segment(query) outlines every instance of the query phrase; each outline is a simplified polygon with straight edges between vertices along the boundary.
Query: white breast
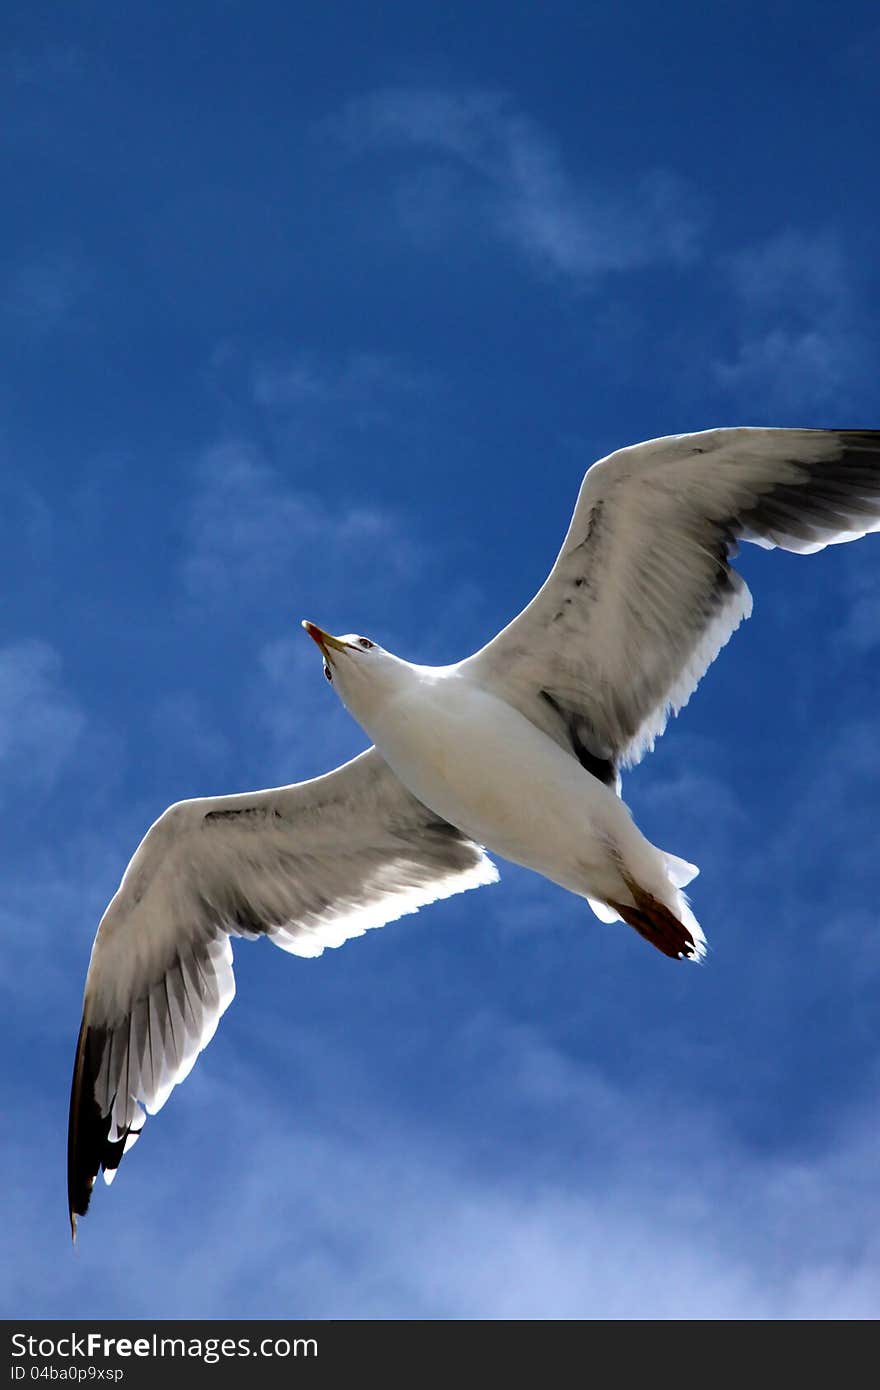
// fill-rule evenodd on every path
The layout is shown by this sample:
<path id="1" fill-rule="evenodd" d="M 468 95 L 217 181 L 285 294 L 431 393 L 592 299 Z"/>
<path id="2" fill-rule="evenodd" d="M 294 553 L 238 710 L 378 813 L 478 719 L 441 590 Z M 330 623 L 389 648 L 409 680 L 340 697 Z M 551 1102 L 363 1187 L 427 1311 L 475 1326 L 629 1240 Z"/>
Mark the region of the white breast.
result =
<path id="1" fill-rule="evenodd" d="M 459 676 L 420 683 L 385 705 L 370 731 L 379 749 L 402 782 L 426 805 L 489 849 L 559 881 L 570 881 L 570 863 L 589 854 L 590 826 L 618 816 L 623 809 L 612 792 L 584 771 L 577 761 L 509 705 Z"/>

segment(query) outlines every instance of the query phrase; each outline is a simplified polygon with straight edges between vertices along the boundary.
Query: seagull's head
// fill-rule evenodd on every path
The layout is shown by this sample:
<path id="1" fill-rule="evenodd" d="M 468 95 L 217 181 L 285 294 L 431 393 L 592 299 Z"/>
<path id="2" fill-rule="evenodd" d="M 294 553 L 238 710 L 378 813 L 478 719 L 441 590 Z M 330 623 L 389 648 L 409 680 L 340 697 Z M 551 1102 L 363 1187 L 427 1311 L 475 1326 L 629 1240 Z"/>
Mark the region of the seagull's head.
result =
<path id="1" fill-rule="evenodd" d="M 411 669 L 407 663 L 384 649 L 369 638 L 355 634 L 334 637 L 310 621 L 303 620 L 302 626 L 322 652 L 324 674 L 353 716 L 366 728 L 375 713 L 388 697 L 399 691 L 407 682 Z"/>

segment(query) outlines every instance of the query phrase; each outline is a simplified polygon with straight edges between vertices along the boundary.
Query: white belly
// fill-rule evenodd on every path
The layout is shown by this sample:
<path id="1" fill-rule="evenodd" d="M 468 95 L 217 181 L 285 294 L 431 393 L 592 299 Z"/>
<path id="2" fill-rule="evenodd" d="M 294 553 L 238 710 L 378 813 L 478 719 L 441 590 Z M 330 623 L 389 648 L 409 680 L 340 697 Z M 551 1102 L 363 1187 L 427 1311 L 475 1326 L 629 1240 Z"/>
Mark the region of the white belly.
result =
<path id="1" fill-rule="evenodd" d="M 634 833 L 640 839 L 625 807 L 610 790 L 584 770 L 577 761 L 510 706 L 474 686 L 450 681 L 414 694 L 408 692 L 385 706 L 371 733 L 380 752 L 404 784 L 426 805 L 491 851 L 537 871 L 577 893 L 601 893 L 608 872 L 609 844 Z"/>

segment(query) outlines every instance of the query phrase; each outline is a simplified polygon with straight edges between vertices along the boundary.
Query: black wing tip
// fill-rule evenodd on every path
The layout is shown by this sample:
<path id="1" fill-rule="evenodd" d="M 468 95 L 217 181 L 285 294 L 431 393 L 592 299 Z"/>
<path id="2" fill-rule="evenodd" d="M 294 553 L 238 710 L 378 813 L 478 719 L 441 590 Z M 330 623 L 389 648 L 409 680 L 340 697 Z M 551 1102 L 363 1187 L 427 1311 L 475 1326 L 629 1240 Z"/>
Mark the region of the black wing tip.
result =
<path id="1" fill-rule="evenodd" d="M 94 1112 L 99 1110 L 93 1099 L 94 1083 L 97 1075 L 91 1065 L 95 1053 L 91 1043 L 91 1030 L 83 1016 L 78 1037 L 71 1089 L 68 1136 L 68 1207 L 72 1241 L 76 1242 L 78 1216 L 86 1215 L 99 1164 L 100 1143 L 96 1141 Z"/>
<path id="2" fill-rule="evenodd" d="M 103 1115 L 95 1099 L 94 1090 L 107 1038 L 107 1029 L 88 1025 L 84 1016 L 81 1024 L 76 1051 L 71 1091 L 68 1137 L 68 1208 L 72 1241 L 76 1245 L 78 1218 L 87 1214 L 99 1170 L 116 1170 L 124 1151 L 126 1135 L 111 1143 L 109 1136 L 112 1119 L 111 1114 Z"/>
<path id="3" fill-rule="evenodd" d="M 822 432 L 834 438 L 838 445 L 845 452 L 853 451 L 875 453 L 880 452 L 880 429 L 868 429 L 838 428 Z"/>
<path id="4" fill-rule="evenodd" d="M 854 440 L 863 440 L 870 443 L 877 443 L 880 439 L 880 428 L 827 427 L 826 427 L 818 432 L 837 435 Z"/>
<path id="5" fill-rule="evenodd" d="M 773 426 L 751 425 L 743 427 L 720 427 L 732 434 L 738 434 L 741 429 L 758 434 L 767 434 L 778 437 L 781 441 L 785 435 L 792 440 L 798 437 L 824 437 L 832 448 L 864 450 L 871 452 L 880 451 L 880 428 L 859 428 L 840 426 Z M 702 433 L 710 434 L 716 431 L 708 430 Z"/>
<path id="6" fill-rule="evenodd" d="M 803 433 L 808 435 L 823 436 L 828 440 L 829 448 L 841 455 L 854 454 L 864 454 L 875 455 L 880 454 L 880 429 L 833 427 L 807 428 Z"/>
<path id="7" fill-rule="evenodd" d="M 751 425 L 743 428 L 756 433 L 823 435 L 845 436 L 853 438 L 861 438 L 870 442 L 877 442 L 880 438 L 880 428 L 869 428 L 839 425 L 801 426 L 792 425 L 776 426 Z M 729 428 L 734 432 L 740 427 L 733 426 Z M 705 432 L 712 433 L 712 429 Z"/>

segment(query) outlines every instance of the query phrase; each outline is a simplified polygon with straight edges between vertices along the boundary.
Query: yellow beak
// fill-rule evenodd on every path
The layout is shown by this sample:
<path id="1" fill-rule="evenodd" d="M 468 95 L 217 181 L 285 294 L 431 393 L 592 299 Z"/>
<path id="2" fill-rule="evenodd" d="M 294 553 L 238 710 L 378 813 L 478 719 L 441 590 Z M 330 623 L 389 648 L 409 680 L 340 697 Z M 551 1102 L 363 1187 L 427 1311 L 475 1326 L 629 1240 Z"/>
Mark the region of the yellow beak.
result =
<path id="1" fill-rule="evenodd" d="M 328 633 L 313 623 L 307 620 L 303 620 L 302 625 L 308 634 L 321 649 L 326 659 L 330 660 L 330 649 L 341 651 L 346 649 L 346 643 Z"/>

